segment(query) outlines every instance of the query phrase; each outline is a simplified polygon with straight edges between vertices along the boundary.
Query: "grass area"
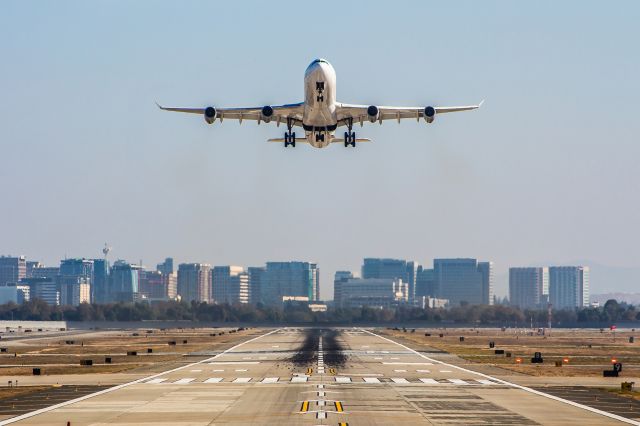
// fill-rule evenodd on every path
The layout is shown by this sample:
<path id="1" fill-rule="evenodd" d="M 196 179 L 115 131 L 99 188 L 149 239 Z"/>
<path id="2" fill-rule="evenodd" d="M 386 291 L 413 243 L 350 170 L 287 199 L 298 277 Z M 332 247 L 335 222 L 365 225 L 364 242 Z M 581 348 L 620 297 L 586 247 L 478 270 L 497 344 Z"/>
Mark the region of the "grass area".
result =
<path id="1" fill-rule="evenodd" d="M 416 332 L 397 330 L 385 330 L 385 333 L 393 337 L 406 339 L 420 346 L 429 347 L 453 354 L 473 363 L 492 365 L 516 372 L 534 376 L 602 376 L 603 370 L 612 368 L 612 358 L 624 364 L 622 376 L 640 376 L 640 343 L 629 343 L 629 337 L 637 335 L 633 330 L 618 332 L 614 336 L 612 332 L 588 329 L 554 330 L 551 335 L 539 335 L 528 330 L 502 329 L 416 329 Z M 535 352 L 541 352 L 544 360 L 544 364 L 532 364 L 531 360 Z M 495 354 L 496 349 L 505 350 L 505 355 Z M 495 347 L 490 349 L 489 342 L 495 342 Z M 556 367 L 556 361 L 561 363 L 562 367 Z"/>
<path id="2" fill-rule="evenodd" d="M 0 388 L 0 400 L 3 399 L 10 398 L 22 395 L 26 395 L 35 392 L 51 388 L 51 386 L 19 386 L 17 387 L 4 387 Z"/>
<path id="3" fill-rule="evenodd" d="M 151 367 L 157 364 L 177 361 L 194 352 L 211 351 L 235 341 L 241 336 L 256 332 L 249 330 L 230 332 L 232 329 L 193 328 L 185 329 L 108 331 L 97 331 L 82 335 L 71 335 L 64 337 L 29 339 L 0 342 L 0 347 L 5 348 L 5 352 L 0 352 L 0 375 L 8 376 L 21 375 L 32 375 L 33 367 L 40 367 L 42 375 L 65 374 L 111 373 L 125 371 L 143 367 Z M 80 360 L 93 360 L 93 366 L 80 366 Z M 131 351 L 136 351 L 137 355 L 126 355 Z M 106 357 L 111 358 L 111 364 L 106 363 Z"/>

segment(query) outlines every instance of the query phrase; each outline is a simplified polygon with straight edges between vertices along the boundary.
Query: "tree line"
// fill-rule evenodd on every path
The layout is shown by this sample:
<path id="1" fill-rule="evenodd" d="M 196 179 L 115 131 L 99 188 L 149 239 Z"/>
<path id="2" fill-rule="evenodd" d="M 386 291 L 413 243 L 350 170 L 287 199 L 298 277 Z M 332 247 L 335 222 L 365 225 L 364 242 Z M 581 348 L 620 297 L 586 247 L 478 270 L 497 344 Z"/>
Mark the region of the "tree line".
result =
<path id="1" fill-rule="evenodd" d="M 287 304 L 281 307 L 242 304 L 234 305 L 170 301 L 149 303 L 141 302 L 135 303 L 81 304 L 77 306 L 52 306 L 39 299 L 34 299 L 22 304 L 9 303 L 0 305 L 0 320 L 53 320 L 76 321 L 136 321 L 149 320 L 244 323 L 264 324 L 290 323 L 297 324 L 337 324 L 419 322 L 471 324 L 507 326 L 526 326 L 543 327 L 547 325 L 548 310 L 522 309 L 505 305 L 473 305 L 463 304 L 447 309 L 426 309 L 404 306 L 391 309 L 381 309 L 372 307 L 350 308 L 330 308 L 325 312 L 313 312 L 304 304 Z M 612 299 L 599 308 L 592 307 L 577 309 L 553 310 L 552 315 L 552 326 L 588 325 L 610 326 L 618 322 L 629 322 L 640 321 L 640 309 L 632 305 L 618 302 Z"/>

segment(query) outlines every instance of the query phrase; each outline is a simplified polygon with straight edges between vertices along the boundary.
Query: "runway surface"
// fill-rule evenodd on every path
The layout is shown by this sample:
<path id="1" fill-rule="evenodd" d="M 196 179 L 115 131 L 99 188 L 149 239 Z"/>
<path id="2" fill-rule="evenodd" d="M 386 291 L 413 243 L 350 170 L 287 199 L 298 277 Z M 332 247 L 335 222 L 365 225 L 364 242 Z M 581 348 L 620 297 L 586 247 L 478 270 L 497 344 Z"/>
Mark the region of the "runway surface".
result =
<path id="1" fill-rule="evenodd" d="M 583 406 L 540 391 L 524 387 L 436 360 L 368 330 L 352 328 L 338 329 L 306 329 L 286 328 L 268 331 L 211 358 L 89 395 L 73 401 L 4 421 L 0 424 L 59 425 L 129 425 L 152 424 L 185 426 L 190 425 L 243 424 L 360 425 L 418 424 L 513 425 L 596 425 L 640 423 Z"/>

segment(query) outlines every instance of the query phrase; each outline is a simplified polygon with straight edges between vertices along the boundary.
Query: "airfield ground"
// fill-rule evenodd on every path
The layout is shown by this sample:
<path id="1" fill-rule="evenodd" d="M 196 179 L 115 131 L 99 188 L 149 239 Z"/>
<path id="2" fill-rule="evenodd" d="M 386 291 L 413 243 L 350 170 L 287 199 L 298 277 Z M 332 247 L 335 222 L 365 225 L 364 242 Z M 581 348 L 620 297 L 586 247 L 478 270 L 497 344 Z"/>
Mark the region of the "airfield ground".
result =
<path id="1" fill-rule="evenodd" d="M 52 336 L 31 335 L 0 343 L 8 351 L 0 353 L 0 402 L 0 421 L 28 424 L 118 425 L 145 424 L 198 425 L 225 423 L 242 424 L 391 424 L 571 424 L 592 425 L 624 423 L 640 424 L 640 403 L 635 392 L 620 393 L 621 381 L 639 381 L 640 343 L 628 343 L 635 331 L 618 330 L 615 337 L 609 330 L 553 330 L 551 335 L 529 335 L 528 330 L 452 328 L 442 329 L 370 329 L 348 328 L 194 329 L 93 330 Z M 602 370 L 611 368 L 612 357 L 623 363 L 621 377 L 602 378 Z M 530 361 L 535 351 L 542 352 L 544 363 L 532 365 Z M 83 359 L 92 359 L 93 366 L 79 366 Z M 41 368 L 42 375 L 34 377 L 32 368 Z M 495 355 L 495 349 L 506 351 L 504 355 Z M 562 361 L 562 367 L 555 367 L 555 361 Z M 45 408 L 62 402 L 56 409 Z"/>

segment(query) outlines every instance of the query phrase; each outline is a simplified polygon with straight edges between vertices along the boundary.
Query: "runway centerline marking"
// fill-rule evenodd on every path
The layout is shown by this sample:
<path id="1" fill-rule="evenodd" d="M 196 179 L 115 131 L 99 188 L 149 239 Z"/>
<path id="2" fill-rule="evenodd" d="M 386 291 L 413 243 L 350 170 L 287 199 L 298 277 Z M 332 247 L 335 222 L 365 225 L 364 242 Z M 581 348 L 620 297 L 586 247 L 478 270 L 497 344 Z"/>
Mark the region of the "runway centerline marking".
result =
<path id="1" fill-rule="evenodd" d="M 199 361 L 159 373 L 122 384 L 74 399 L 40 409 L 14 417 L 0 421 L 0 426 L 13 423 L 33 417 L 50 411 L 105 394 L 136 384 L 139 384 L 154 379 L 167 374 L 201 365 L 231 352 L 239 347 L 256 340 L 278 332 L 281 329 L 276 329 L 240 343 L 212 357 Z"/>
<path id="2" fill-rule="evenodd" d="M 611 413 L 565 399 L 510 382 L 482 373 L 471 370 L 451 364 L 446 363 L 426 356 L 404 345 L 365 329 L 362 329 L 362 331 L 399 346 L 422 358 L 435 363 L 486 378 L 502 384 L 516 388 L 524 391 L 530 393 L 550 399 L 576 407 L 581 409 L 626 423 L 640 426 L 640 422 Z"/>

